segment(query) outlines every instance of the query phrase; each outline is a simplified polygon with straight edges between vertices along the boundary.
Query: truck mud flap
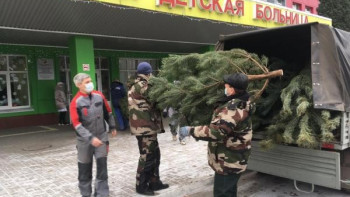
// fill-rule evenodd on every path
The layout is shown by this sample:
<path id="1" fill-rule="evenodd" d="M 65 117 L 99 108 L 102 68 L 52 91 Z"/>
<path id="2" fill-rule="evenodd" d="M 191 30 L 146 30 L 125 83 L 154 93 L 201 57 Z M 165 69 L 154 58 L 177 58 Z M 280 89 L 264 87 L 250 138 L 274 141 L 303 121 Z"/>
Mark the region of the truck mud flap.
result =
<path id="1" fill-rule="evenodd" d="M 274 148 L 268 151 L 261 150 L 257 141 L 252 141 L 252 152 L 248 164 L 248 169 L 251 170 L 273 175 L 290 179 L 335 189 L 341 189 L 340 176 L 340 154 L 336 152 L 307 149 L 303 148 L 279 145 L 274 146 Z"/>

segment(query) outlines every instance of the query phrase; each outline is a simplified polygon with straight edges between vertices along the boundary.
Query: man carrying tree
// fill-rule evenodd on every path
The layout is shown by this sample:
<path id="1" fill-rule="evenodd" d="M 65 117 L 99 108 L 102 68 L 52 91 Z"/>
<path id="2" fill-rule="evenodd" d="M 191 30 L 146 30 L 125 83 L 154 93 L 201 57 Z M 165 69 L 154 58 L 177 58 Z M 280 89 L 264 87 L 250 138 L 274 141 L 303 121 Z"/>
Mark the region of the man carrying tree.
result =
<path id="1" fill-rule="evenodd" d="M 138 145 L 140 154 L 136 179 L 136 191 L 141 194 L 148 195 L 154 195 L 154 191 L 168 188 L 169 184 L 163 184 L 159 176 L 160 155 L 160 151 L 156 134 L 162 132 L 161 115 L 155 107 L 149 100 L 147 95 L 149 87 L 148 82 L 152 72 L 152 68 L 150 64 L 146 62 L 141 62 L 137 68 L 137 76 L 133 83 L 129 85 L 128 97 L 129 119 L 130 125 L 130 129 L 133 135 L 135 135 L 138 141 Z"/>
<path id="2" fill-rule="evenodd" d="M 246 169 L 251 147 L 252 131 L 251 115 L 253 111 L 253 105 L 249 100 L 249 95 L 246 90 L 248 85 L 248 78 L 245 74 L 239 73 L 224 76 L 225 88 L 225 93 L 226 97 L 220 101 L 219 106 L 214 111 L 210 125 L 206 126 L 201 126 L 191 127 L 189 132 L 195 139 L 208 141 L 208 162 L 209 164 L 215 172 L 214 183 L 214 197 L 233 197 L 237 196 L 237 183 L 241 175 Z"/>

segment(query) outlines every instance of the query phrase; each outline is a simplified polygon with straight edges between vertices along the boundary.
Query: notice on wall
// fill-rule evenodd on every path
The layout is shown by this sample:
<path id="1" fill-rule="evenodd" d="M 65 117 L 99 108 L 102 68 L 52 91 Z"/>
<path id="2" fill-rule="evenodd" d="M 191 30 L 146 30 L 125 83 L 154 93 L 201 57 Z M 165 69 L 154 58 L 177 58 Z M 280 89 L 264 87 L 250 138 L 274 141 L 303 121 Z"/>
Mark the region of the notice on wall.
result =
<path id="1" fill-rule="evenodd" d="M 53 59 L 42 58 L 38 58 L 40 59 L 37 59 L 37 66 L 38 76 L 38 80 L 54 80 L 54 68 Z"/>
<path id="2" fill-rule="evenodd" d="M 83 64 L 83 71 L 90 71 L 90 65 L 88 64 Z"/>

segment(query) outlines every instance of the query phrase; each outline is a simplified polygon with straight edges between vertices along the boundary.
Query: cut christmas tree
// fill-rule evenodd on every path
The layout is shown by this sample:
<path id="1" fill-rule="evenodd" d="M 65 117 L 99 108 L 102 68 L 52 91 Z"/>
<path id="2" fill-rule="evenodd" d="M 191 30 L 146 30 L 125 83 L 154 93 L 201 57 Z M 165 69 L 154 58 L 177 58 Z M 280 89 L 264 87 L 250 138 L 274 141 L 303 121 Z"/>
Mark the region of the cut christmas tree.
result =
<path id="1" fill-rule="evenodd" d="M 306 66 L 298 66 L 286 63 L 281 60 L 272 58 L 270 62 L 267 57 L 258 55 L 239 49 L 234 49 L 229 51 L 219 51 L 202 54 L 174 55 L 164 59 L 162 67 L 157 77 L 152 77 L 150 81 L 149 98 L 161 110 L 167 107 L 173 107 L 187 120 L 187 124 L 192 126 L 209 124 L 213 111 L 217 104 L 224 96 L 223 75 L 240 72 L 248 75 L 249 81 L 248 91 L 251 95 L 251 99 L 256 103 L 256 112 L 253 117 L 254 123 L 253 132 L 263 131 L 264 140 L 259 144 L 266 149 L 274 144 L 294 144 L 307 148 L 318 148 L 321 142 L 332 142 L 340 123 L 340 113 L 326 110 L 317 110 L 313 108 L 311 78 L 310 68 Z M 284 77 L 275 77 L 282 74 L 279 69 L 283 69 L 285 73 Z"/>
<path id="2" fill-rule="evenodd" d="M 264 57 L 259 58 L 257 55 L 248 53 L 243 50 L 237 49 L 229 51 L 210 52 L 203 54 L 193 54 L 180 56 L 176 55 L 171 56 L 163 60 L 163 66 L 159 73 L 158 77 L 151 78 L 150 83 L 151 87 L 149 92 L 149 96 L 152 101 L 156 103 L 159 109 L 163 109 L 167 107 L 172 107 L 180 112 L 188 121 L 188 125 L 196 125 L 209 124 L 212 112 L 217 102 L 224 97 L 223 75 L 240 72 L 247 74 L 250 81 L 248 88 L 252 96 L 256 100 L 267 86 L 269 78 L 282 75 L 282 71 L 269 72 L 267 68 L 268 59 Z"/>

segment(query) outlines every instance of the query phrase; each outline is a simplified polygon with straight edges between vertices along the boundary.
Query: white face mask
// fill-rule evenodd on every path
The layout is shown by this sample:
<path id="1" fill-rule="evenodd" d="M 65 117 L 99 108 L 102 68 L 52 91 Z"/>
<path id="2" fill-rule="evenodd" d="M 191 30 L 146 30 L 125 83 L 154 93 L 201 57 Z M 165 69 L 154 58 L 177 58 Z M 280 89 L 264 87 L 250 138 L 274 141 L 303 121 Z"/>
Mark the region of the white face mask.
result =
<path id="1" fill-rule="evenodd" d="M 229 96 L 226 88 L 225 87 L 225 91 L 224 92 L 226 96 Z"/>
<path id="2" fill-rule="evenodd" d="M 91 82 L 86 84 L 85 85 L 85 90 L 87 93 L 91 93 L 93 91 L 94 87 L 93 83 Z"/>

